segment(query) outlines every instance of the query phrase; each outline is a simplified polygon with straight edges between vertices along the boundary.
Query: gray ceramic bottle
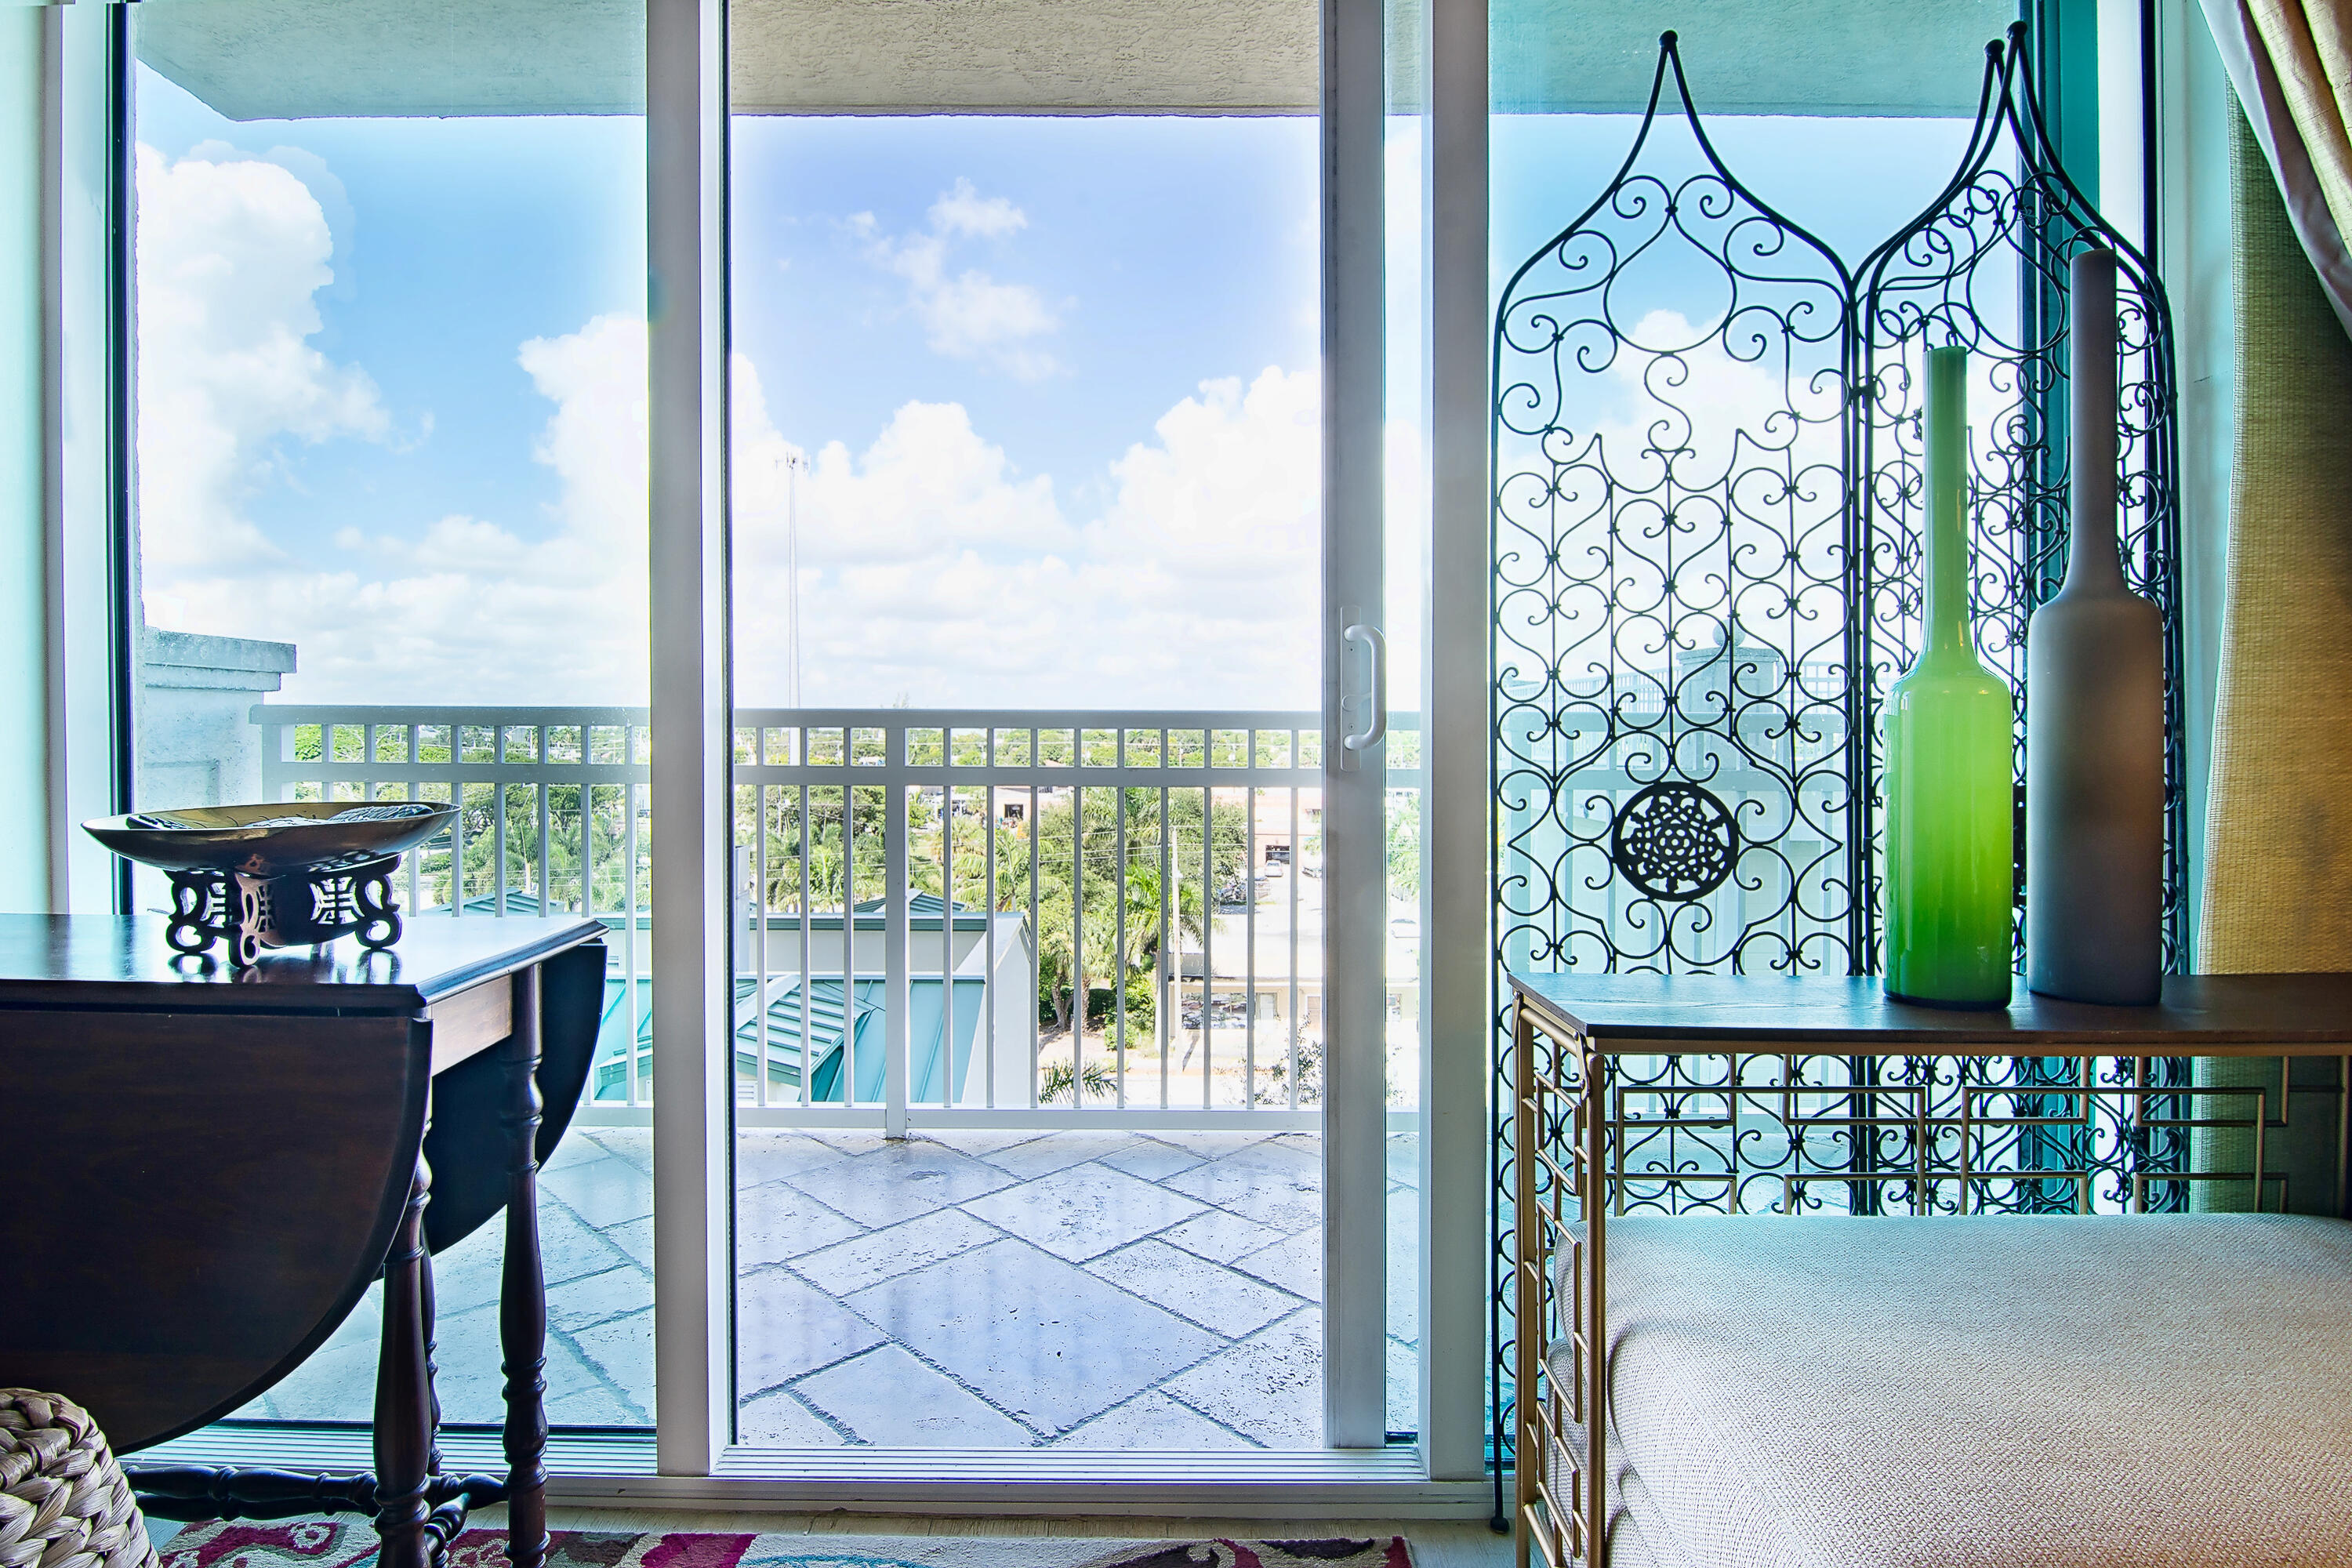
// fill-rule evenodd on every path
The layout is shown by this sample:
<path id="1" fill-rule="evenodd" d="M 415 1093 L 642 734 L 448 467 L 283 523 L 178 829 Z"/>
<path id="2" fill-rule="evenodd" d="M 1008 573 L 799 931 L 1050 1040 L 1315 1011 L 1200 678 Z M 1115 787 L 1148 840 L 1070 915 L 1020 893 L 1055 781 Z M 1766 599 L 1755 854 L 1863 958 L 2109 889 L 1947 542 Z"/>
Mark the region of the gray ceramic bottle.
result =
<path id="1" fill-rule="evenodd" d="M 2061 591 L 2032 614 L 2028 631 L 2026 980 L 2033 992 L 2078 1001 L 2119 1005 L 2153 1004 L 2160 991 L 2164 782 L 2163 629 L 2157 606 L 2128 590 L 2122 572 L 2117 536 L 2117 258 L 2112 251 L 2092 250 L 2073 258 L 2071 283 L 2072 511 L 2067 570 Z"/>

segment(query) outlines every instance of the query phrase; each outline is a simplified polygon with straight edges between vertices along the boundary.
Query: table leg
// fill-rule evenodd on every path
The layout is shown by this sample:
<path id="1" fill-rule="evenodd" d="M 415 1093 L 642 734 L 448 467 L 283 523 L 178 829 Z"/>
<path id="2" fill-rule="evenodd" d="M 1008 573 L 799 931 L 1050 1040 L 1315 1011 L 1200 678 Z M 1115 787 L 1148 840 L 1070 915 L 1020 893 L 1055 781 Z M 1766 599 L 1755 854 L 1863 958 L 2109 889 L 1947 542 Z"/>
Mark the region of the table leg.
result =
<path id="1" fill-rule="evenodd" d="M 425 1303 L 429 1297 L 429 1263 L 423 1242 L 423 1219 L 431 1184 L 430 1170 L 420 1149 L 409 1198 L 386 1261 L 383 1278 L 383 1321 L 374 1405 L 373 1441 L 377 1481 L 375 1522 L 381 1542 L 380 1568 L 427 1568 L 431 1550 L 424 1529 L 429 1510 L 426 1495 L 434 1448 L 434 1406 Z"/>
<path id="2" fill-rule="evenodd" d="M 511 1568 L 541 1568 L 549 1550 L 545 1505 L 544 1351 L 547 1314 L 536 1205 L 536 1143 L 543 1105 L 535 1077 L 541 1056 L 541 973 L 534 965 L 512 976 L 512 1033 L 501 1047 L 506 1089 L 501 1121 L 509 1137 L 509 1186 L 499 1316 L 506 1409 L 504 1452 L 508 1464 L 509 1553 Z"/>
<path id="3" fill-rule="evenodd" d="M 434 1263 L 428 1247 L 418 1259 L 419 1307 L 423 1342 L 424 1367 L 428 1404 L 427 1435 L 428 1438 L 427 1478 L 437 1478 L 443 1472 L 443 1457 L 438 1446 L 438 1426 L 442 1413 L 437 1392 L 436 1299 Z"/>

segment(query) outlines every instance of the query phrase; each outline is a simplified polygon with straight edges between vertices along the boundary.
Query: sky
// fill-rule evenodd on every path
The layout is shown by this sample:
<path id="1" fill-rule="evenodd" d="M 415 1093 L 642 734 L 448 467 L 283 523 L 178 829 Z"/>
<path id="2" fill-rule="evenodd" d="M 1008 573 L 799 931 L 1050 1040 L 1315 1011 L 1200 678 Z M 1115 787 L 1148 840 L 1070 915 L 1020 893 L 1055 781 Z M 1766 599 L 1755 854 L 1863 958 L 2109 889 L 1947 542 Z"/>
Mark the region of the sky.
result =
<path id="1" fill-rule="evenodd" d="M 1316 123 L 1310 119 L 757 119 L 736 121 L 732 220 L 736 689 L 747 706 L 787 700 L 788 530 L 797 527 L 803 700 L 822 706 L 1311 708 L 1319 621 Z M 646 694 L 643 122 L 593 118 L 229 122 L 143 66 L 137 82 L 142 579 L 151 625 L 296 643 L 286 701 L 640 703 Z M 1763 192 L 1842 246 L 1893 226 L 1939 185 L 1963 138 L 1948 121 L 1748 122 L 1717 131 L 1733 160 L 1788 172 Z M 1495 140 L 1496 277 L 1590 200 L 1624 153 L 1627 119 L 1498 120 Z M 1419 563 L 1409 542 L 1417 450 L 1409 325 L 1391 348 L 1391 638 L 1399 647 Z M 1403 199 L 1392 222 L 1391 309 L 1410 322 L 1415 239 Z M 1391 189 L 1412 191 L 1420 150 L 1409 123 L 1391 139 Z M 1592 392 L 1633 419 L 1639 379 Z M 1744 368 L 1722 365 L 1719 394 L 1737 402 Z"/>

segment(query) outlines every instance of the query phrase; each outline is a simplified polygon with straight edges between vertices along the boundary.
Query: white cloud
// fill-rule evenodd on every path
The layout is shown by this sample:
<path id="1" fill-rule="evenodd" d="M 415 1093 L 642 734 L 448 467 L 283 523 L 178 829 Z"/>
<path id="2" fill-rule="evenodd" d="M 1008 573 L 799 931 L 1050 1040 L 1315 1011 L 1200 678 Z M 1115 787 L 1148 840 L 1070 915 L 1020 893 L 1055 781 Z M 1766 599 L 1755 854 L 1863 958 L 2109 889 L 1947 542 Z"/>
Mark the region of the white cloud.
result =
<path id="1" fill-rule="evenodd" d="M 1713 644 L 1735 617 L 1743 641 L 1772 647 L 1791 660 L 1836 659 L 1846 605 L 1840 585 L 1843 553 L 1840 393 L 1832 346 L 1797 343 L 1738 320 L 1694 321 L 1677 310 L 1655 310 L 1637 321 L 1601 374 L 1570 379 L 1558 419 L 1569 439 L 1506 438 L 1503 471 L 1551 476 L 1555 460 L 1597 448 L 1604 461 L 1579 461 L 1545 487 L 1506 484 L 1507 513 L 1528 519 L 1528 534 L 1505 533 L 1502 547 L 1526 549 L 1559 529 L 1559 553 L 1583 573 L 1604 548 L 1611 523 L 1642 547 L 1612 553 L 1607 591 L 1570 592 L 1555 606 L 1524 595 L 1505 607 L 1531 642 L 1574 644 L 1612 614 L 1619 629 L 1618 658 L 1654 670 L 1667 659 L 1666 621 L 1685 646 Z M 2016 393 L 1995 388 L 1989 360 L 1972 360 L 1970 400 L 1978 451 L 2016 407 Z M 1916 373 L 1916 364 L 1882 367 L 1888 379 Z"/>
<path id="2" fill-rule="evenodd" d="M 862 455 L 828 447 L 808 468 L 800 497 L 803 700 L 811 705 L 878 706 L 903 695 L 915 705 L 957 707 L 1312 706 L 1319 675 L 1319 375 L 1269 368 L 1245 385 L 1238 377 L 1205 383 L 1156 422 L 1153 440 L 1136 444 L 1111 466 L 1112 496 L 1098 516 L 1077 529 L 1063 521 L 1049 478 L 1018 476 L 956 405 L 908 404 Z M 738 696 L 749 705 L 782 704 L 786 688 L 783 509 L 776 499 L 745 509 L 745 453 L 766 453 L 772 435 L 745 427 L 744 365 L 738 363 Z M 761 475 L 776 471 L 763 456 L 749 466 Z"/>
<path id="3" fill-rule="evenodd" d="M 929 217 L 937 232 L 1001 238 L 1027 226 L 1026 215 L 1007 198 L 1001 196 L 982 198 L 968 177 L 959 177 L 950 190 L 942 194 L 929 210 Z"/>
<path id="4" fill-rule="evenodd" d="M 1110 467 L 1118 489 L 1108 512 L 1087 529 L 1090 546 L 1100 556 L 1160 559 L 1172 576 L 1216 584 L 1220 593 L 1251 592 L 1250 580 L 1277 580 L 1313 569 L 1319 548 L 1319 386 L 1317 373 L 1268 367 L 1245 387 L 1238 376 L 1205 382 L 1155 423 L 1156 443 L 1134 445 Z"/>
<path id="5" fill-rule="evenodd" d="M 338 530 L 331 543 L 355 561 L 326 569 L 289 561 L 237 578 L 183 569 L 163 585 L 181 605 L 187 629 L 296 642 L 300 669 L 286 685 L 287 700 L 642 703 L 648 681 L 646 332 L 643 321 L 610 315 L 591 321 L 578 332 L 521 344 L 517 361 L 554 406 L 532 455 L 553 470 L 559 486 L 539 537 L 468 514 L 445 514 L 408 538 Z"/>
<path id="6" fill-rule="evenodd" d="M 322 521 L 314 537 L 265 537 L 245 510 L 284 440 L 370 439 L 397 461 L 388 417 L 364 370 L 331 361 L 313 345 L 336 240 L 316 193 L 278 163 L 142 157 L 142 459 L 148 603 L 184 629 L 295 642 L 301 665 L 283 696 L 297 701 L 627 704 L 647 692 L 646 336 L 643 321 L 612 315 L 518 346 L 516 360 L 549 408 L 530 455 L 554 477 L 555 498 L 541 517 L 485 515 L 457 493 L 406 527 Z M 1307 706 L 1318 686 L 1318 374 L 1279 370 L 1203 383 L 1079 491 L 1108 498 L 1076 518 L 1052 476 L 1027 472 L 956 403 L 905 403 L 861 449 L 838 442 L 803 452 L 775 428 L 755 366 L 740 355 L 733 367 L 739 689 L 747 703 L 782 701 L 787 522 L 797 518 L 806 702 L 961 706 Z M 1017 230 L 1018 209 L 960 185 L 943 196 L 930 230 L 893 251 L 942 308 L 961 300 L 963 348 L 995 353 L 1044 329 L 1017 289 L 944 267 L 951 239 Z"/>
<path id="7" fill-rule="evenodd" d="M 908 282 L 908 302 L 925 330 L 928 345 L 935 352 L 954 358 L 984 360 L 1027 382 L 1044 379 L 1061 368 L 1054 354 L 1031 341 L 1056 331 L 1060 318 L 1038 290 L 1026 285 L 1002 282 L 976 268 L 950 272 L 950 243 L 966 237 L 1003 238 L 1026 226 L 1026 216 L 1006 197 L 982 197 L 968 179 L 961 178 L 929 208 L 929 230 L 895 237 L 881 233 L 872 213 L 858 213 L 848 220 L 851 232 L 866 242 L 870 258 Z"/>
<path id="8" fill-rule="evenodd" d="M 142 143 L 137 151 L 141 512 L 145 570 L 160 579 L 190 570 L 229 573 L 264 568 L 283 554 L 246 516 L 242 503 L 275 472 L 281 438 L 317 443 L 341 436 L 385 440 L 391 425 L 372 379 L 358 366 L 336 364 L 306 341 L 321 328 L 314 295 L 332 282 L 333 238 L 320 202 L 300 178 L 276 163 L 236 157 L 224 149 L 173 161 Z"/>
<path id="9" fill-rule="evenodd" d="M 1318 602 L 1318 374 L 1277 370 L 1205 383 L 1109 467 L 1110 499 L 1083 527 L 1066 519 L 1051 477 L 1022 474 L 958 405 L 906 404 L 862 452 L 835 444 L 805 455 L 773 427 L 755 367 L 740 355 L 734 364 L 738 689 L 747 705 L 785 701 L 787 523 L 798 514 L 803 700 L 813 705 L 1053 706 L 1307 707 L 1317 690 Z M 572 335 L 526 343 L 518 357 L 553 407 L 534 451 L 560 482 L 543 538 L 467 513 L 443 515 L 404 537 L 338 531 L 331 558 L 236 576 L 182 574 L 169 583 L 193 629 L 292 640 L 301 650 L 288 700 L 629 703 L 646 699 L 645 337 L 642 322 L 603 317 Z"/>

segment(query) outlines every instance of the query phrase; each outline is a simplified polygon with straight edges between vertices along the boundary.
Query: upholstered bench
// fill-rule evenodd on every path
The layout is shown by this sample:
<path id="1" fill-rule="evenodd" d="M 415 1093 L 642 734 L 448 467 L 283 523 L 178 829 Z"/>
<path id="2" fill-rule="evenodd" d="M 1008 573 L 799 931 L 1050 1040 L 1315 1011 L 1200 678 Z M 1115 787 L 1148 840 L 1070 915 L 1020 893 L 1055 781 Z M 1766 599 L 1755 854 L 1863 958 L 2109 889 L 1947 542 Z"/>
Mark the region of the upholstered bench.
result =
<path id="1" fill-rule="evenodd" d="M 2352 1563 L 2352 1223 L 2275 1215 L 1845 1217 L 1625 1216 L 1609 1224 L 1611 1560 L 1617 1568 L 1969 1568 Z M 1552 1348 L 1548 1371 L 1563 1386 L 1571 1374 L 1565 1345 Z M 1572 1296 L 1564 1247 L 1558 1289 Z"/>

